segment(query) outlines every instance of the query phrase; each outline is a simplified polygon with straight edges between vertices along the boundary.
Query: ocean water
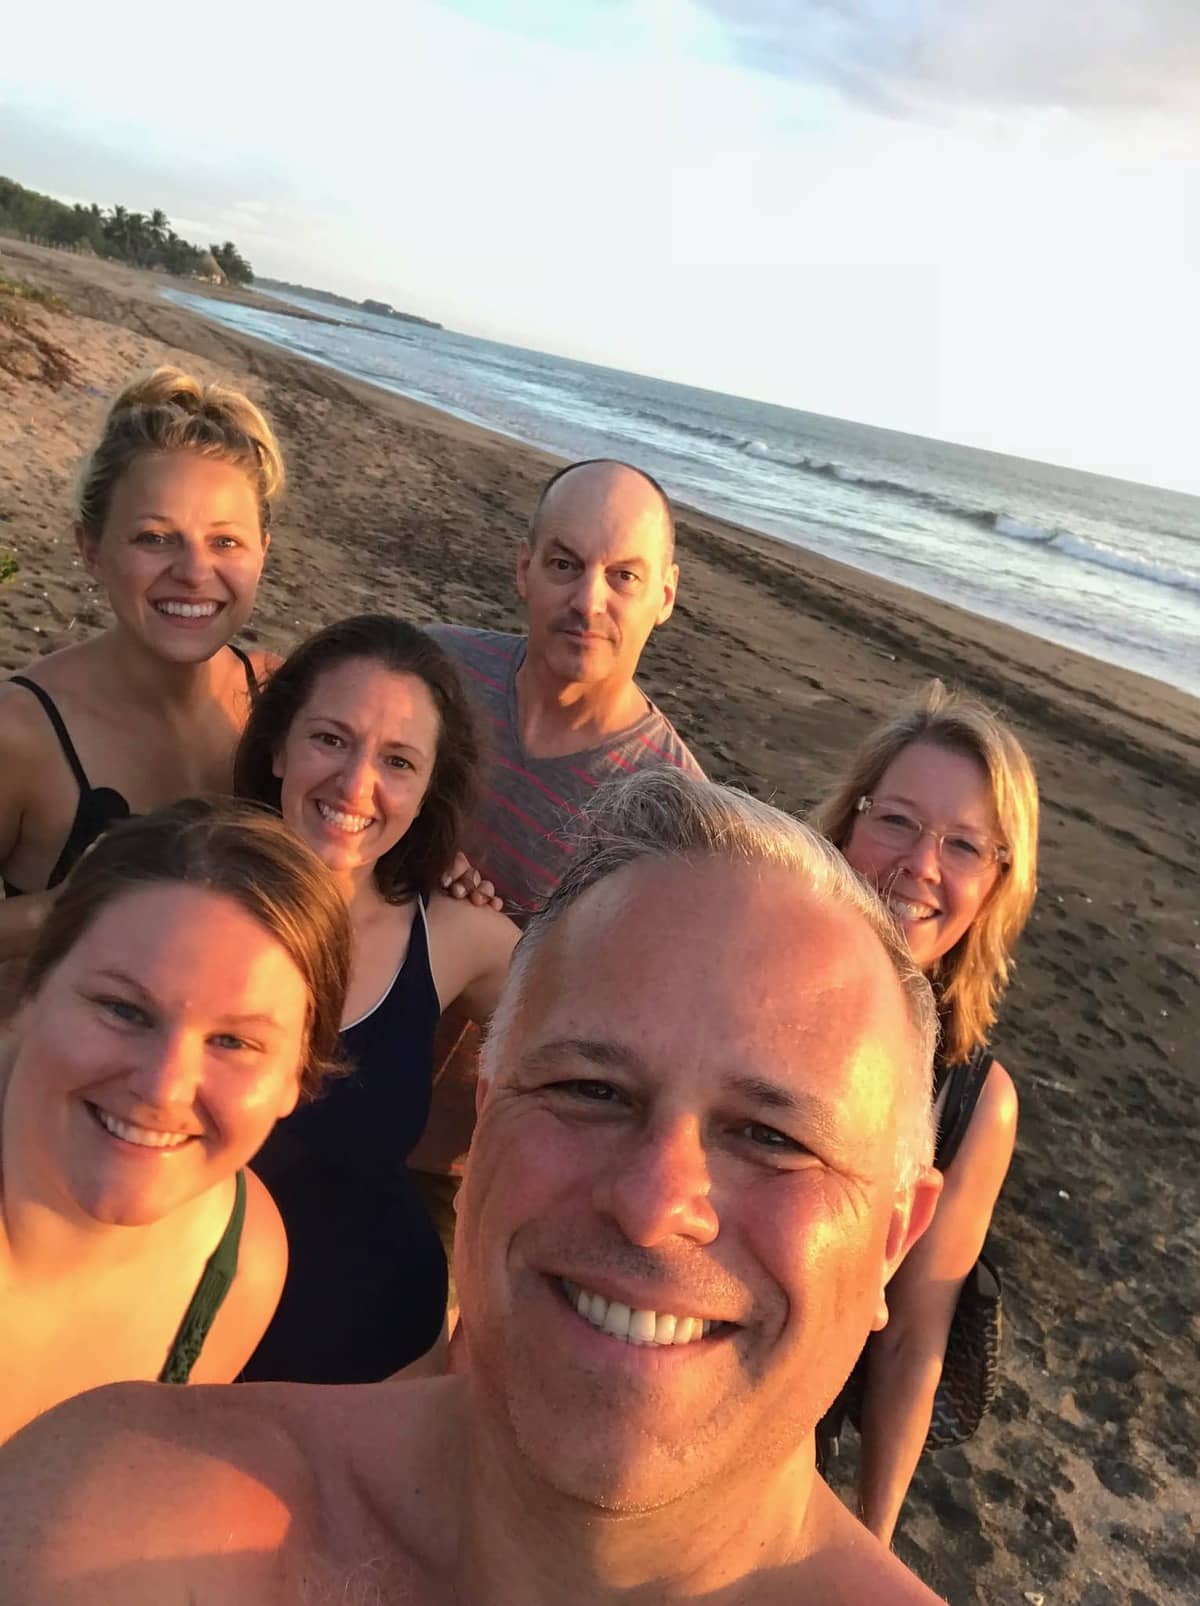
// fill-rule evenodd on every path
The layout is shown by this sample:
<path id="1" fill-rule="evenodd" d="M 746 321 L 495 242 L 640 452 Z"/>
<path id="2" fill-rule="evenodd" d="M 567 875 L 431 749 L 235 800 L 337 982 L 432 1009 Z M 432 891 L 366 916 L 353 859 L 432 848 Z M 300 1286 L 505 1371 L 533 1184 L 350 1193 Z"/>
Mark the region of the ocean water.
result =
<path id="1" fill-rule="evenodd" d="M 355 322 L 340 328 L 165 289 L 164 295 L 196 311 L 349 374 L 569 457 L 618 456 L 647 468 L 679 500 L 1083 652 L 1200 694 L 1200 498 L 817 415 L 289 297 L 307 310 Z"/>

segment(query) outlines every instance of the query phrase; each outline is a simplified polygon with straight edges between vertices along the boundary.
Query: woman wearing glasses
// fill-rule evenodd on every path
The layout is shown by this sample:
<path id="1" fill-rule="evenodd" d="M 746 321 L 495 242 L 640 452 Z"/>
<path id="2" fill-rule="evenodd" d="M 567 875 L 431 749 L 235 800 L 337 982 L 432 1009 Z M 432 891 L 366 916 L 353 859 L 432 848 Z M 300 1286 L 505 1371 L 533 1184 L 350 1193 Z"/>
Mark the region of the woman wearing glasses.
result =
<path id="1" fill-rule="evenodd" d="M 1011 1078 L 986 1047 L 1010 975 L 1012 951 L 1028 917 L 1036 894 L 1038 795 L 1033 769 L 1015 734 L 980 704 L 950 693 L 935 680 L 913 705 L 869 737 L 839 785 L 815 812 L 814 822 L 887 902 L 936 992 L 943 1031 L 933 1090 L 940 1134 L 936 1162 L 945 1179 L 935 1221 L 888 1286 L 889 1325 L 873 1337 L 864 1361 L 860 1512 L 871 1531 L 888 1544 L 926 1437 L 960 1288 L 978 1260 L 1014 1149 L 1018 1098 Z M 951 1131 L 942 1117 L 950 1086 L 959 1115 Z"/>

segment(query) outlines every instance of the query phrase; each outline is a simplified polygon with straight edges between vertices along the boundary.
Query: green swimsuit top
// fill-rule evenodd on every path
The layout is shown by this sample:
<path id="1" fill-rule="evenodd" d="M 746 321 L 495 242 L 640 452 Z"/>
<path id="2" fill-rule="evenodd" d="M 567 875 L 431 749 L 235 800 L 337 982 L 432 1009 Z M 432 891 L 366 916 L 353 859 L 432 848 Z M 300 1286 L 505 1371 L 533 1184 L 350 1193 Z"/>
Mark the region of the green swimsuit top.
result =
<path id="1" fill-rule="evenodd" d="M 246 1186 L 244 1170 L 236 1175 L 235 1201 L 225 1232 L 210 1257 L 177 1332 L 158 1380 L 163 1383 L 186 1384 L 210 1329 L 236 1275 L 241 1234 L 245 1217 Z"/>

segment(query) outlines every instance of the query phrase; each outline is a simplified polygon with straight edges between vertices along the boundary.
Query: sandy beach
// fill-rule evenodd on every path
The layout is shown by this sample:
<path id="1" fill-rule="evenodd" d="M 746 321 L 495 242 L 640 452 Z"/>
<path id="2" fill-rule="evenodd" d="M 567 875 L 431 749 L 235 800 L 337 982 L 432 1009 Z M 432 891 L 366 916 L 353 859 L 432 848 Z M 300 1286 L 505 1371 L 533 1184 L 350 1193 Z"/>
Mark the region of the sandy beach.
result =
<path id="1" fill-rule="evenodd" d="M 1037 764 L 1043 801 L 1041 892 L 994 1045 L 1021 1090 L 1018 1153 L 994 1223 L 993 1250 L 1005 1280 L 1004 1386 L 996 1410 L 972 1445 L 924 1460 L 897 1537 L 898 1553 L 955 1606 L 1024 1601 L 1045 1606 L 1183 1606 L 1197 1599 L 1200 1290 L 1197 1098 L 1200 1070 L 1200 703 L 1182 693 L 685 508 L 680 521 L 681 601 L 644 659 L 644 681 L 713 774 L 799 812 L 820 794 L 846 750 L 903 695 L 934 673 L 983 697 L 1008 713 Z M 277 522 L 252 638 L 281 653 L 316 626 L 367 608 L 505 629 L 520 626 L 511 574 L 514 548 L 552 458 L 220 328 L 161 300 L 165 277 L 0 239 L 0 273 L 54 293 L 58 307 L 0 297 L 0 552 L 14 552 L 20 572 L 0 589 L 0 670 L 7 672 L 105 623 L 105 611 L 75 559 L 69 495 L 75 463 L 96 434 L 107 399 L 134 370 L 169 361 L 247 388 L 279 429 L 292 480 Z"/>

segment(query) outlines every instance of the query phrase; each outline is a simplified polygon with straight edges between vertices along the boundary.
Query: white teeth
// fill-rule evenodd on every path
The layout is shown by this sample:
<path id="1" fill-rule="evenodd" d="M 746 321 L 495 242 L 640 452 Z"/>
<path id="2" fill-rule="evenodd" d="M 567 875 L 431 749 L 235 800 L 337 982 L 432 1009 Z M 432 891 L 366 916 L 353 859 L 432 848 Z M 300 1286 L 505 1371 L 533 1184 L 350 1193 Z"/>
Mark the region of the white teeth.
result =
<path id="1" fill-rule="evenodd" d="M 608 1335 L 638 1346 L 667 1347 L 692 1343 L 710 1334 L 720 1323 L 713 1320 L 631 1308 L 617 1301 L 609 1301 L 603 1297 L 563 1280 L 562 1286 L 570 1303 L 585 1320 Z"/>
<path id="2" fill-rule="evenodd" d="M 180 1147 L 190 1141 L 190 1134 L 173 1133 L 141 1127 L 123 1121 L 100 1109 L 94 1110 L 102 1126 L 111 1134 L 129 1143 L 150 1148 L 163 1149 Z"/>
<path id="3" fill-rule="evenodd" d="M 629 1337 L 630 1318 L 632 1313 L 630 1308 L 619 1302 L 612 1302 L 608 1305 L 603 1324 L 603 1331 L 614 1337 L 623 1338 Z"/>
<path id="4" fill-rule="evenodd" d="M 317 807 L 323 819 L 337 828 L 348 833 L 356 834 L 366 829 L 372 822 L 372 818 L 335 809 L 318 800 Z"/>
<path id="5" fill-rule="evenodd" d="M 154 604 L 157 610 L 167 615 L 191 619 L 212 617 L 217 612 L 219 604 L 215 602 L 191 603 L 168 601 Z"/>
<path id="6" fill-rule="evenodd" d="M 892 896 L 887 899 L 890 909 L 902 919 L 916 921 L 934 917 L 939 911 L 922 904 L 905 900 Z"/>
<path id="7" fill-rule="evenodd" d="M 656 1313 L 646 1310 L 636 1310 L 631 1313 L 628 1325 L 628 1336 L 631 1342 L 643 1344 L 656 1342 Z"/>

